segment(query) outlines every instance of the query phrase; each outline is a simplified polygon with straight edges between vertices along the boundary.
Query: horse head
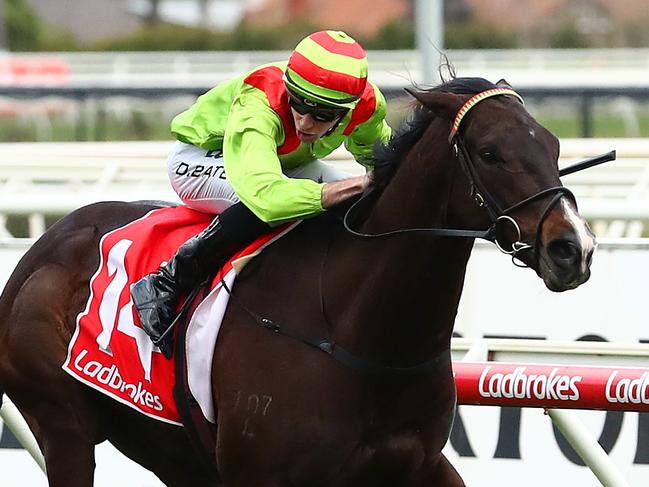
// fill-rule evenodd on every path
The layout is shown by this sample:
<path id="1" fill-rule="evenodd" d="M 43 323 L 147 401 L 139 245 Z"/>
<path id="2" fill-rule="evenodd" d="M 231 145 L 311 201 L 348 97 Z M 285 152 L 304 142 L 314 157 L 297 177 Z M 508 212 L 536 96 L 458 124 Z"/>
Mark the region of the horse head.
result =
<path id="1" fill-rule="evenodd" d="M 420 137 L 405 158 L 425 164 L 423 154 L 450 152 L 445 159 L 452 165 L 443 170 L 449 176 L 446 189 L 449 201 L 441 222 L 446 227 L 474 230 L 474 235 L 493 241 L 501 251 L 510 254 L 516 264 L 533 268 L 550 290 L 558 292 L 576 288 L 590 277 L 590 264 L 595 245 L 594 235 L 578 212 L 574 195 L 561 184 L 558 163 L 560 141 L 527 112 L 521 99 L 506 82 L 502 81 L 495 85 L 481 78 L 456 78 L 438 87 L 423 91 L 409 91 L 419 103 L 416 125 L 420 125 Z M 428 130 L 439 132 L 439 123 L 444 124 L 448 138 L 442 148 L 440 138 L 427 137 Z"/>

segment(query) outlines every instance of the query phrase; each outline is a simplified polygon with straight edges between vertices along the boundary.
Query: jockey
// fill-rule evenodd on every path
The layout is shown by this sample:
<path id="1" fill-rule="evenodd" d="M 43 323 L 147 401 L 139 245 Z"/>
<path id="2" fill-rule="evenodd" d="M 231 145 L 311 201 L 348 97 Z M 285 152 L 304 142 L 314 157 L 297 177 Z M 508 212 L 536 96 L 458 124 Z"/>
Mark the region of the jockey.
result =
<path id="1" fill-rule="evenodd" d="M 189 292 L 236 251 L 273 227 L 284 222 L 311 217 L 354 195 L 361 193 L 369 183 L 369 174 L 351 177 L 319 160 L 344 143 L 356 161 L 370 169 L 373 147 L 376 142 L 387 143 L 392 131 L 385 121 L 386 102 L 378 88 L 367 80 L 368 67 L 365 51 L 354 39 L 340 31 L 322 31 L 310 35 L 299 43 L 287 62 L 264 65 L 243 76 L 221 83 L 197 99 L 195 104 L 172 120 L 171 130 L 177 139 L 169 155 L 168 170 L 172 186 L 185 204 L 200 211 L 218 214 L 206 229 L 182 245 L 176 254 L 155 272 L 146 276 L 132 286 L 131 296 L 143 328 L 166 356 L 171 356 L 171 341 L 159 339 L 173 322 L 180 295 Z"/>

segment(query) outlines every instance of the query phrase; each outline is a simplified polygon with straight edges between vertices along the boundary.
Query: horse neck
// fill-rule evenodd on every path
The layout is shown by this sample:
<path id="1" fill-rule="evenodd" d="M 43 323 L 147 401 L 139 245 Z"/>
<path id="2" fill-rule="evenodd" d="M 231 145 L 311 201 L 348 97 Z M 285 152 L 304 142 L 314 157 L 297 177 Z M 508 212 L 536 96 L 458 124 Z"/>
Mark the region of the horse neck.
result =
<path id="1" fill-rule="evenodd" d="M 335 338 L 355 350 L 392 363 L 416 363 L 431 357 L 435 353 L 448 348 L 462 288 L 467 261 L 472 247 L 472 240 L 466 239 L 432 237 L 419 234 L 405 234 L 381 239 L 348 242 L 338 253 L 338 267 L 327 271 L 344 277 L 345 286 L 331 282 L 338 304 L 334 307 Z M 455 172 L 452 166 L 455 162 L 441 129 L 432 126 L 406 157 L 374 206 L 363 227 L 367 233 L 414 227 L 445 227 L 451 189 Z M 352 290 L 352 295 L 345 297 L 339 289 Z"/>

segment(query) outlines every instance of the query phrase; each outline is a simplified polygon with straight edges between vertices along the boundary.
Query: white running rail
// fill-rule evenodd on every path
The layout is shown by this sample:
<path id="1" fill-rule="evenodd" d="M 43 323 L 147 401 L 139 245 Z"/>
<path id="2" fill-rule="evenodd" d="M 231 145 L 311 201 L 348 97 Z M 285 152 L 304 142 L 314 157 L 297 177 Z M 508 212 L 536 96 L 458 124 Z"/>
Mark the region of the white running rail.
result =
<path id="1" fill-rule="evenodd" d="M 216 51 L 194 52 L 178 51 L 174 52 L 120 52 L 0 53 L 0 65 L 10 66 L 12 60 L 24 60 L 36 64 L 42 61 L 49 63 L 58 62 L 65 73 L 58 81 L 49 73 L 42 74 L 41 83 L 67 84 L 75 86 L 162 86 L 210 86 L 221 80 L 243 73 L 259 65 L 288 58 L 289 51 Z M 481 76 L 494 81 L 503 77 L 518 87 L 529 86 L 646 86 L 649 82 L 649 48 L 631 49 L 542 49 L 448 50 L 447 54 L 460 76 Z M 420 58 L 416 50 L 371 51 L 368 54 L 371 78 L 382 86 L 401 86 L 412 80 L 420 80 Z M 12 79 L 8 69 L 4 69 L 0 84 L 21 84 L 21 78 Z M 31 76 L 30 82 L 39 84 L 39 78 Z M 589 74 L 596 71 L 596 76 Z"/>
<path id="2" fill-rule="evenodd" d="M 49 215 L 62 215 L 85 204 L 103 200 L 124 200 L 153 199 L 177 201 L 177 197 L 170 187 L 166 172 L 166 154 L 172 142 L 83 142 L 61 143 L 0 143 L 0 236 L 11 237 L 4 222 L 11 217 L 27 218 L 32 238 L 40 235 L 45 230 L 45 217 Z M 565 177 L 563 182 L 573 190 L 578 198 L 581 212 L 594 223 L 596 233 L 601 236 L 616 237 L 641 237 L 649 220 L 649 139 L 564 139 L 562 143 L 560 165 L 564 166 L 593 155 L 617 149 L 618 160 Z M 328 157 L 329 161 L 352 173 L 363 171 L 344 150 L 340 150 Z"/>

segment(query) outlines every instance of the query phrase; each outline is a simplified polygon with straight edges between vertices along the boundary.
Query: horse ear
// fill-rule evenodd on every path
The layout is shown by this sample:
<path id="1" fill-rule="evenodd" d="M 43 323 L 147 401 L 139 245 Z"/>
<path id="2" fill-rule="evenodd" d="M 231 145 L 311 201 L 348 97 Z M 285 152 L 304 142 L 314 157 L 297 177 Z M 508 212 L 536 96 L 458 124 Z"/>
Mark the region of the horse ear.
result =
<path id="1" fill-rule="evenodd" d="M 504 88 L 513 89 L 511 85 L 504 79 L 500 79 L 496 84 L 496 86 L 500 88 Z"/>
<path id="2" fill-rule="evenodd" d="M 453 120 L 460 109 L 466 100 L 466 97 L 447 92 L 435 91 L 418 91 L 408 88 L 404 88 L 408 93 L 415 98 L 418 102 L 436 115 L 446 119 Z"/>

